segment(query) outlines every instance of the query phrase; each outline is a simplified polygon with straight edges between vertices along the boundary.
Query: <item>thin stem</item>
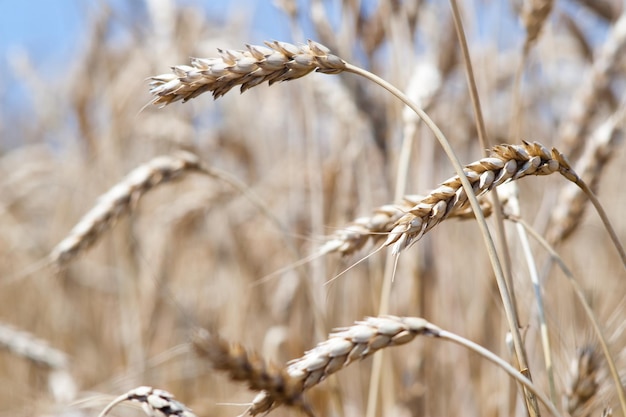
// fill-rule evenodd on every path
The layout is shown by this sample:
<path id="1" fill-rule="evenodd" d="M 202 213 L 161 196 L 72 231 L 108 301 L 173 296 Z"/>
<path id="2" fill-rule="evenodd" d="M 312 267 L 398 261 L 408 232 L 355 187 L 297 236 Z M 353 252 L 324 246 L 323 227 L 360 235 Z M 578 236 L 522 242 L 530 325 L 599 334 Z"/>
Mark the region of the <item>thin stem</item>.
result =
<path id="1" fill-rule="evenodd" d="M 501 293 L 508 293 L 511 305 L 510 309 L 514 325 L 510 328 L 514 343 L 517 358 L 520 368 L 528 370 L 528 378 L 532 379 L 529 369 L 526 354 L 519 331 L 519 321 L 512 279 L 510 258 L 503 223 L 502 208 L 496 193 L 492 199 L 496 221 L 496 231 L 501 247 L 504 278 L 500 289 Z M 485 151 L 488 147 L 488 141 L 478 93 L 466 38 L 458 6 L 456 0 L 450 0 L 450 4 L 455 27 L 459 41 L 465 66 L 465 70 L 470 97 L 474 111 L 479 141 Z M 535 415 L 539 415 L 536 401 L 531 396 L 525 395 L 529 402 L 528 406 L 529 410 L 533 410 Z M 502 283 L 498 282 L 499 288 Z"/>
<path id="2" fill-rule="evenodd" d="M 521 384 L 547 407 L 551 414 L 556 417 L 560 417 L 561 415 L 549 399 L 527 378 L 521 374 L 507 362 L 493 353 L 481 346 L 469 340 L 448 331 L 440 330 L 432 334 L 435 337 L 445 339 L 471 350 L 500 367 L 512 377 Z"/>
<path id="3" fill-rule="evenodd" d="M 600 217 L 602 222 L 610 237 L 614 246 L 618 252 L 624 268 L 626 269 L 626 253 L 616 233 L 609 220 L 603 207 L 593 192 L 582 179 L 578 179 L 576 183 L 583 191 L 587 195 Z"/>
<path id="4" fill-rule="evenodd" d="M 399 157 L 394 196 L 394 201 L 399 201 L 406 192 L 406 180 L 409 171 L 416 129 L 408 129 L 408 133 L 404 136 Z M 373 359 L 372 368 L 370 376 L 370 380 L 366 413 L 366 417 L 375 417 L 378 404 L 378 399 L 385 352 L 381 350 Z M 385 268 L 380 296 L 378 314 L 380 316 L 389 314 L 389 304 L 392 285 L 398 259 L 389 251 L 386 257 Z"/>
<path id="5" fill-rule="evenodd" d="M 530 246 L 527 234 L 523 225 L 517 223 L 518 234 L 528 267 L 532 283 L 534 289 L 537 308 L 538 317 L 540 325 L 540 333 L 544 357 L 549 384 L 551 398 L 553 403 L 557 405 L 557 396 L 554 377 L 554 372 L 551 354 L 550 340 L 548 331 L 542 292 L 538 273 L 535 261 Z"/>
<path id="6" fill-rule="evenodd" d="M 487 224 L 471 185 L 464 172 L 463 168 L 451 146 L 441 131 L 431 118 L 402 92 L 391 84 L 372 73 L 346 62 L 344 70 L 361 76 L 381 86 L 399 99 L 416 113 L 432 131 L 450 160 L 462 184 L 475 215 L 484 240 L 490 261 L 492 265 L 500 293 L 508 323 L 513 339 L 515 348 L 518 358 L 523 354 L 523 347 L 517 319 L 509 293 L 506 289 L 507 288 L 502 266 L 498 258 L 494 243 L 489 231 Z"/>

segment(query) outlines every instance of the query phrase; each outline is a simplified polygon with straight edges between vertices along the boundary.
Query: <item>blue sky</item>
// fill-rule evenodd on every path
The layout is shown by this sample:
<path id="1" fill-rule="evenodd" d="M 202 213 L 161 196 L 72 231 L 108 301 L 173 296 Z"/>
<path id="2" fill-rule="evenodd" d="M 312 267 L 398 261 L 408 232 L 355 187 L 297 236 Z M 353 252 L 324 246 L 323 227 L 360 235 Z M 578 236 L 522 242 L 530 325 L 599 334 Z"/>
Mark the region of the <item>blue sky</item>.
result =
<path id="1" fill-rule="evenodd" d="M 86 32 L 88 17 L 104 3 L 113 5 L 116 10 L 123 10 L 137 6 L 144 7 L 144 0 L 32 0 L 28 1 L 0 0 L 0 106 L 23 106 L 24 89 L 14 83 L 9 65 L 10 59 L 23 52 L 27 54 L 36 69 L 45 80 L 54 80 L 64 69 L 64 65 L 81 46 L 81 35 Z M 254 22 L 254 32 L 265 39 L 287 39 L 289 26 L 288 21 L 284 15 L 276 9 L 271 0 L 174 0 L 179 3 L 197 4 L 206 9 L 209 14 L 227 17 L 235 7 L 250 12 Z"/>

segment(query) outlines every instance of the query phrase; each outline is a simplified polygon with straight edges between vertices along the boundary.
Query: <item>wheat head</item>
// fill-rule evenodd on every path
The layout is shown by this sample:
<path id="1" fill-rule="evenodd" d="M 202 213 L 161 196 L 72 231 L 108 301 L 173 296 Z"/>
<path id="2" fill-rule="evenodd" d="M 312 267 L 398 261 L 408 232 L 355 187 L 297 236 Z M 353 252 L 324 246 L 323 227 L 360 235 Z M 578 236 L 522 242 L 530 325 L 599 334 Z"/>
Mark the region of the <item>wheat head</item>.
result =
<path id="1" fill-rule="evenodd" d="M 230 50 L 218 49 L 220 57 L 212 58 L 193 58 L 190 65 L 180 65 L 172 67 L 172 73 L 150 77 L 150 91 L 155 97 L 151 104 L 166 105 L 180 100 L 184 102 L 206 92 L 212 92 L 214 99 L 223 95 L 239 84 L 241 92 L 267 81 L 270 85 L 277 82 L 296 79 L 304 76 L 313 71 L 331 74 L 342 72 L 346 63 L 338 57 L 331 54 L 328 48 L 314 41 L 308 41 L 307 45 L 298 46 L 284 42 L 265 42 L 266 46 L 246 45 L 247 50 Z"/>
<path id="2" fill-rule="evenodd" d="M 319 254 L 339 253 L 345 256 L 350 255 L 363 248 L 368 241 L 378 241 L 389 234 L 404 215 L 424 199 L 422 195 L 405 195 L 401 201 L 396 204 L 387 204 L 374 209 L 372 215 L 357 218 L 348 225 L 335 232 L 318 250 Z M 470 207 L 456 207 L 447 218 L 472 219 L 474 215 Z M 490 216 L 493 208 L 489 200 L 480 197 L 479 201 L 484 215 Z"/>
<path id="3" fill-rule="evenodd" d="M 565 405 L 567 412 L 571 415 L 583 415 L 585 405 L 597 394 L 599 386 L 598 381 L 598 376 L 599 360 L 598 353 L 593 346 L 586 346 L 578 351 L 576 358 L 571 363 L 570 377 L 564 398 Z"/>
<path id="4" fill-rule="evenodd" d="M 492 149 L 489 157 L 484 158 L 465 166 L 464 171 L 466 176 L 472 185 L 474 193 L 479 196 L 506 182 L 519 179 L 529 175 L 547 175 L 558 172 L 574 183 L 580 179 L 570 166 L 564 155 L 554 149 L 550 152 L 538 142 L 531 143 L 525 142 L 521 145 L 513 145 L 505 144 L 496 146 Z M 443 183 L 400 218 L 385 242 L 385 246 L 393 246 L 393 252 L 398 253 L 412 245 L 434 227 L 449 216 L 451 212 L 467 206 L 469 200 L 458 176 L 454 176 Z"/>
<path id="5" fill-rule="evenodd" d="M 72 229 L 68 235 L 51 251 L 49 258 L 52 264 L 60 267 L 65 265 L 82 251 L 92 246 L 105 231 L 109 228 L 126 212 L 130 210 L 145 193 L 159 185 L 176 179 L 187 172 L 201 170 L 200 158 L 193 154 L 181 151 L 174 155 L 157 157 L 133 170 L 121 181 L 99 198 L 97 203 Z"/>

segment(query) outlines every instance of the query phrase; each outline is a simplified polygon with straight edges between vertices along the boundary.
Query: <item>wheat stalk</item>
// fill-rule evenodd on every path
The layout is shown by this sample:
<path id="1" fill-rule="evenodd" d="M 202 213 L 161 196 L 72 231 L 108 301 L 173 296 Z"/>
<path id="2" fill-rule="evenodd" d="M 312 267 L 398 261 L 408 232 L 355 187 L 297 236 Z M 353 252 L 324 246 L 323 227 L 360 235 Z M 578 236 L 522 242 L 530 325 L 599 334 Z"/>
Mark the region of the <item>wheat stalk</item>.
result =
<path id="1" fill-rule="evenodd" d="M 212 92 L 214 99 L 222 96 L 234 87 L 239 85 L 242 92 L 267 81 L 270 85 L 277 82 L 296 79 L 304 76 L 313 71 L 330 74 L 335 74 L 343 71 L 346 63 L 338 57 L 331 54 L 328 48 L 314 41 L 308 41 L 307 45 L 298 46 L 284 42 L 274 41 L 265 43 L 266 46 L 246 45 L 247 51 L 218 49 L 220 57 L 214 58 L 192 58 L 191 66 L 181 65 L 172 67 L 172 73 L 159 75 L 151 77 L 150 91 L 155 97 L 151 104 L 164 105 L 181 100 L 186 101 L 206 92 Z"/>
<path id="2" fill-rule="evenodd" d="M 325 244 L 318 249 L 319 254 L 339 253 L 345 256 L 350 255 L 364 247 L 368 241 L 377 241 L 388 235 L 393 229 L 398 221 L 410 210 L 422 201 L 424 197 L 420 195 L 406 195 L 396 204 L 387 204 L 374 209 L 372 215 L 359 217 L 333 234 Z M 474 214 L 469 206 L 455 208 L 449 215 L 448 218 L 470 219 L 474 218 Z M 492 212 L 492 205 L 487 199 L 481 198 L 479 200 L 483 214 L 488 217 Z"/>
<path id="3" fill-rule="evenodd" d="M 572 169 L 564 156 L 554 148 L 550 153 L 542 144 L 525 142 L 521 145 L 499 145 L 492 148 L 490 156 L 465 166 L 464 172 L 466 177 L 472 185 L 474 193 L 479 196 L 496 187 L 509 181 L 519 179 L 529 175 L 547 175 L 558 172 L 573 182 L 579 182 L 578 176 Z M 468 197 L 457 175 L 442 183 L 442 184 L 411 209 L 398 221 L 385 242 L 385 246 L 393 246 L 393 252 L 398 253 L 412 245 L 435 226 L 448 217 L 453 210 L 468 206 Z"/>
<path id="4" fill-rule="evenodd" d="M 195 414 L 182 403 L 176 400 L 172 394 L 166 391 L 160 389 L 156 389 L 148 386 L 142 386 L 133 389 L 115 399 L 100 413 L 98 417 L 104 417 L 117 405 L 125 401 L 139 402 L 143 410 L 149 417 L 196 417 Z"/>
<path id="5" fill-rule="evenodd" d="M 186 172 L 200 170 L 200 161 L 196 155 L 182 151 L 170 156 L 159 156 L 133 170 L 120 182 L 99 198 L 97 204 L 86 214 L 82 218 L 62 241 L 51 251 L 49 258 L 52 264 L 59 266 L 64 266 L 81 252 L 93 245 L 103 233 L 107 230 L 125 213 L 129 211 L 146 192 L 161 184 L 177 179 Z"/>

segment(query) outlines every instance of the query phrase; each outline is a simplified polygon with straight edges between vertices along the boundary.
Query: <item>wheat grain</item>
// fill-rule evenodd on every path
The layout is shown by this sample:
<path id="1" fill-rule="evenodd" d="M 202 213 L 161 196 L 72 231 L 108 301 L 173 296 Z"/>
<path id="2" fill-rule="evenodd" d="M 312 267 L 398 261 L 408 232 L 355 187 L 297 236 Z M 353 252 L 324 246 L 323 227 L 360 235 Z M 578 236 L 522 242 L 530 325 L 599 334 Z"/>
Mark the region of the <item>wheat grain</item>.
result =
<path id="1" fill-rule="evenodd" d="M 98 417 L 105 417 L 110 411 L 114 407 L 122 402 L 127 401 L 139 402 L 144 412 L 150 417 L 168 417 L 172 416 L 179 417 L 196 417 L 195 414 L 182 403 L 176 400 L 173 395 L 166 391 L 160 389 L 156 389 L 148 386 L 142 386 L 133 389 L 115 399 L 100 413 Z"/>
<path id="2" fill-rule="evenodd" d="M 109 228 L 126 212 L 130 210 L 145 193 L 157 186 L 180 177 L 183 173 L 200 170 L 200 161 L 196 155 L 186 152 L 180 152 L 174 155 L 157 157 L 135 169 L 98 199 L 97 203 L 74 227 L 67 236 L 50 252 L 49 259 L 54 265 L 61 266 L 65 265 L 83 251 L 93 245 L 104 232 Z"/>
<path id="3" fill-rule="evenodd" d="M 220 58 L 192 58 L 191 66 L 181 65 L 172 67 L 172 73 L 159 75 L 151 77 L 150 91 L 155 97 L 151 104 L 166 105 L 179 100 L 187 101 L 205 92 L 212 92 L 214 99 L 222 96 L 239 84 L 241 92 L 267 81 L 270 85 L 277 82 L 297 79 L 314 71 L 331 74 L 335 74 L 343 71 L 346 63 L 338 57 L 331 54 L 328 48 L 314 41 L 308 41 L 307 45 L 298 46 L 284 42 L 274 41 L 265 43 L 266 46 L 246 45 L 247 50 L 219 50 Z"/>
<path id="4" fill-rule="evenodd" d="M 523 145 L 499 145 L 492 148 L 490 156 L 465 166 L 464 173 L 472 185 L 474 193 L 479 196 L 496 187 L 509 181 L 519 179 L 529 175 L 547 175 L 558 172 L 573 182 L 578 182 L 579 178 L 562 154 L 555 149 L 550 152 L 540 144 L 524 142 Z M 453 211 L 467 206 L 469 200 L 458 176 L 454 176 L 443 183 L 407 212 L 397 223 L 390 233 L 384 245 L 389 246 L 393 245 L 393 252 L 398 253 L 407 248 L 447 217 Z"/>
<path id="5" fill-rule="evenodd" d="M 345 256 L 350 255 L 364 247 L 367 242 L 371 240 L 375 242 L 387 236 L 393 229 L 398 221 L 410 210 L 422 201 L 425 197 L 418 195 L 406 195 L 399 203 L 384 205 L 375 209 L 372 215 L 360 217 L 351 222 L 348 226 L 342 228 L 332 235 L 328 241 L 318 249 L 319 254 L 339 253 Z M 474 214 L 469 206 L 455 208 L 447 218 L 454 218 L 467 219 L 474 218 Z M 482 197 L 479 201 L 484 215 L 489 216 L 492 211 L 491 203 Z"/>

